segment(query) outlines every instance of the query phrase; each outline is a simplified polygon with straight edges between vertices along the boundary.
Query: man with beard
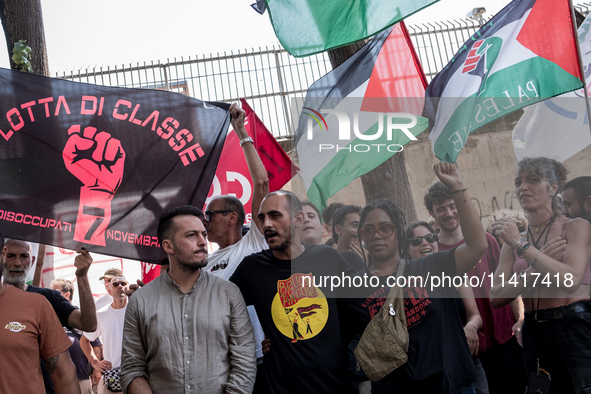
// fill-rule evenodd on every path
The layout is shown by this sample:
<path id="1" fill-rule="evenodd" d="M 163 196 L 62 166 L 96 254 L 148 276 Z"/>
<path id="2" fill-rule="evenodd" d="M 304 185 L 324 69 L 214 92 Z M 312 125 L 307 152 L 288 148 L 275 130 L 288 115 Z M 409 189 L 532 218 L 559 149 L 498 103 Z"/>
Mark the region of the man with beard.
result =
<path id="1" fill-rule="evenodd" d="M 582 176 L 566 182 L 562 194 L 562 199 L 564 207 L 564 214 L 570 218 L 582 218 L 590 222 L 591 222 L 591 176 Z"/>
<path id="2" fill-rule="evenodd" d="M 246 257 L 237 268 L 230 280 L 238 285 L 248 305 L 254 305 L 265 333 L 270 340 L 272 350 L 265 354 L 258 382 L 261 392 L 283 394 L 307 392 L 312 393 L 329 393 L 352 394 L 358 391 L 350 379 L 346 345 L 350 338 L 343 338 L 339 324 L 339 314 L 336 296 L 337 290 L 331 288 L 331 283 L 316 283 L 320 278 L 350 276 L 355 272 L 342 258 L 336 250 L 323 246 L 302 244 L 299 230 L 305 220 L 301 201 L 293 194 L 286 191 L 277 191 L 267 195 L 261 205 L 258 218 L 270 249 Z"/>
<path id="3" fill-rule="evenodd" d="M 523 352 L 515 337 L 519 332 L 523 323 L 524 311 L 522 302 L 519 297 L 510 304 L 498 309 L 492 307 L 489 297 L 491 281 L 484 280 L 480 287 L 473 287 L 474 294 L 479 311 L 483 321 L 482 331 L 486 341 L 486 350 L 480 357 L 488 381 L 490 393 L 524 393 L 526 386 L 526 374 L 524 364 Z M 460 226 L 458 214 L 451 192 L 443 183 L 437 182 L 429 188 L 428 192 L 424 197 L 424 202 L 428 211 L 440 228 L 438 246 L 440 251 L 446 251 L 465 243 Z M 468 277 L 489 278 L 490 274 L 495 272 L 500 256 L 500 249 L 496 240 L 492 235 L 486 233 L 488 248 L 478 263 L 472 269 L 467 272 Z"/>
<path id="4" fill-rule="evenodd" d="M 316 205 L 309 201 L 304 201 L 302 202 L 304 217 L 304 221 L 299 230 L 301 242 L 307 245 L 322 245 L 323 226 L 320 220 L 320 212 L 316 206 Z"/>
<path id="5" fill-rule="evenodd" d="M 62 325 L 68 329 L 75 328 L 85 331 L 95 331 L 97 324 L 96 311 L 87 273 L 93 260 L 85 249 L 78 250 L 79 255 L 75 258 L 76 276 L 79 292 L 80 310 L 71 304 L 55 290 L 38 287 L 26 284 L 27 275 L 36 259 L 32 254 L 32 248 L 30 242 L 12 239 L 8 239 L 2 251 L 4 262 L 2 274 L 5 283 L 30 293 L 37 293 L 42 295 L 49 301 Z M 45 364 L 41 363 L 46 393 L 50 394 L 54 393 L 53 385 L 48 371 Z"/>
<path id="6" fill-rule="evenodd" d="M 56 393 L 80 393 L 75 368 L 67 351 L 71 344 L 64 332 L 55 314 L 48 307 L 48 301 L 38 294 L 28 293 L 0 282 L 0 327 L 4 328 L 0 333 L 0 347 L 4 355 L 0 360 L 0 393 L 42 393 L 44 389 L 44 384 L 39 364 L 40 359 L 53 380 Z M 0 231 L 0 248 L 4 249 L 4 237 Z M 0 271 L 4 272 L 3 256 L 0 256 Z"/>
<path id="7" fill-rule="evenodd" d="M 219 278 L 202 269 L 207 265 L 206 232 L 202 222 L 203 213 L 194 206 L 181 206 L 165 212 L 161 215 L 157 232 L 159 241 L 170 262 L 170 269 L 134 293 L 129 302 L 125 319 L 121 378 L 124 391 L 130 393 L 198 392 L 212 394 L 237 393 L 251 393 L 256 373 L 254 333 L 242 295 L 234 284 Z"/>

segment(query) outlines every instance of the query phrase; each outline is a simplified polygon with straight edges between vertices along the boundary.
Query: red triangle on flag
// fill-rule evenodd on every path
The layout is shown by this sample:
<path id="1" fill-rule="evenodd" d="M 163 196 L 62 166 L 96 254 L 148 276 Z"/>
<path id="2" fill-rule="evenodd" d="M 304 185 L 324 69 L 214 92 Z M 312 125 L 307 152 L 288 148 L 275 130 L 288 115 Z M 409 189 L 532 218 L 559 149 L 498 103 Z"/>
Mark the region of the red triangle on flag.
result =
<path id="1" fill-rule="evenodd" d="M 390 34 L 383 44 L 377 58 L 366 90 L 364 99 L 360 111 L 377 112 L 406 112 L 420 115 L 422 112 L 427 81 L 404 22 L 399 22 L 392 29 Z"/>
<path id="2" fill-rule="evenodd" d="M 567 0 L 537 0 L 530 12 L 517 37 L 517 41 L 537 55 L 556 64 L 569 73 L 581 79 L 582 79 L 579 64 L 577 52 L 576 43 L 572 38 L 577 36 L 573 29 L 569 3 Z M 540 37 L 552 37 L 551 40 L 540 39 Z"/>

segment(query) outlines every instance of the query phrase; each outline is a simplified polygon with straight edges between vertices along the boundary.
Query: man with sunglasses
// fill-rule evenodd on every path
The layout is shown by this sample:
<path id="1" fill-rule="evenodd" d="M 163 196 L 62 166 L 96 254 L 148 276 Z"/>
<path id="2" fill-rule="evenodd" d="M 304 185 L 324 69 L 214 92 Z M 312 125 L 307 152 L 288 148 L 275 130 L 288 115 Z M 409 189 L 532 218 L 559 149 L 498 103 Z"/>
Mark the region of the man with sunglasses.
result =
<path id="1" fill-rule="evenodd" d="M 514 331 L 520 330 L 524 315 L 522 302 L 519 297 L 510 304 L 498 309 L 492 307 L 489 297 L 491 282 L 485 279 L 479 287 L 473 287 L 477 305 L 483 321 L 482 331 L 486 341 L 486 351 L 479 356 L 486 374 L 491 392 L 504 393 L 522 393 L 525 389 L 525 372 L 523 352 L 514 335 Z M 424 202 L 428 211 L 440 228 L 438 246 L 440 251 L 446 251 L 465 243 L 460 224 L 456 207 L 450 190 L 439 181 L 430 187 L 424 198 Z M 480 260 L 472 269 L 467 272 L 468 277 L 490 278 L 490 274 L 495 272 L 500 256 L 500 249 L 496 240 L 492 235 L 486 233 L 488 248 Z"/>
<path id="2" fill-rule="evenodd" d="M 111 294 L 113 298 L 113 302 L 97 311 L 97 329 L 93 332 L 85 332 L 80 340 L 80 346 L 86 356 L 94 368 L 104 373 L 110 370 L 119 370 L 121 366 L 121 359 L 123 335 L 123 330 L 128 299 L 126 292 L 128 288 L 128 280 L 123 276 L 116 276 L 111 279 Z M 103 360 L 99 360 L 94 353 L 91 342 L 98 338 L 100 336 L 103 343 Z M 113 392 L 107 389 L 107 385 L 104 377 L 98 385 L 98 394 L 105 394 Z"/>
<path id="3" fill-rule="evenodd" d="M 204 219 L 203 223 L 207 232 L 208 241 L 218 244 L 219 249 L 208 257 L 208 263 L 204 270 L 227 281 L 243 259 L 248 255 L 262 251 L 268 247 L 261 230 L 259 221 L 253 220 L 249 231 L 243 236 L 242 232 L 245 219 L 245 210 L 239 199 L 233 196 L 225 195 L 215 197 L 208 203 L 204 213 Z M 233 103 L 230 109 L 232 127 L 240 139 L 240 144 L 243 149 L 253 184 L 251 211 L 254 218 L 257 214 L 262 200 L 269 191 L 269 181 L 266 170 L 254 146 L 253 141 L 248 135 L 244 126 L 246 112 Z M 261 343 L 265 337 L 253 307 L 247 308 L 255 331 L 256 351 L 260 364 L 263 355 Z"/>

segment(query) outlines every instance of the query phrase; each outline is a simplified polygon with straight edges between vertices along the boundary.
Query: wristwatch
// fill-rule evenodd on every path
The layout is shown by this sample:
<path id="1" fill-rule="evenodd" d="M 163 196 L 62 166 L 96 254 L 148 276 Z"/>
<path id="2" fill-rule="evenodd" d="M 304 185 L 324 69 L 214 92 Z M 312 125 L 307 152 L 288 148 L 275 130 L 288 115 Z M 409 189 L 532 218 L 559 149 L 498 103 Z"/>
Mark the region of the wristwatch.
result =
<path id="1" fill-rule="evenodd" d="M 254 144 L 254 142 L 252 138 L 251 137 L 247 137 L 241 140 L 240 141 L 240 147 L 244 147 L 243 146 L 246 142 L 250 142 Z"/>

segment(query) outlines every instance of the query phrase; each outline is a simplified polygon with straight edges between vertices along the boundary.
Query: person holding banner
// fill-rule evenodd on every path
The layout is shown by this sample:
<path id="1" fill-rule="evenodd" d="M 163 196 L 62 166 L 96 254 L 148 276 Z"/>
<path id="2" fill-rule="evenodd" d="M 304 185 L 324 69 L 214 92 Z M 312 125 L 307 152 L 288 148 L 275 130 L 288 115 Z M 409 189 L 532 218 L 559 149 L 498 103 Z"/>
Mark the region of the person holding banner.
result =
<path id="1" fill-rule="evenodd" d="M 490 293 L 491 303 L 497 308 L 507 304 L 517 297 L 522 296 L 525 309 L 525 319 L 522 330 L 522 340 L 526 367 L 530 375 L 529 390 L 545 387 L 552 393 L 586 393 L 591 387 L 591 305 L 590 301 L 591 279 L 589 264 L 591 257 L 591 225 L 581 218 L 569 219 L 564 216 L 557 195 L 562 189 L 566 176 L 566 168 L 555 160 L 542 157 L 524 159 L 519 162 L 514 182 L 516 195 L 529 220 L 528 230 L 521 235 L 514 220 L 503 218 L 494 223 L 493 229 L 504 241 L 499 264 Z M 562 248 L 562 240 L 566 241 L 566 249 Z"/>
<path id="2" fill-rule="evenodd" d="M 239 199 L 233 196 L 224 195 L 215 197 L 210 201 L 205 210 L 204 220 L 208 241 L 218 244 L 219 249 L 209 256 L 207 265 L 204 270 L 227 281 L 243 259 L 250 254 L 259 252 L 268 248 L 261 230 L 261 225 L 257 220 L 253 220 L 250 229 L 246 235 L 241 235 L 245 219 L 245 210 Z M 248 135 L 244 126 L 246 113 L 234 102 L 230 109 L 232 127 L 239 138 L 253 183 L 251 211 L 254 217 L 257 215 L 262 201 L 269 191 L 269 181 L 267 172 L 254 146 L 253 141 Z M 261 343 L 265 337 L 254 308 L 249 306 L 248 311 L 255 331 L 256 349 L 258 363 L 262 362 L 263 353 Z"/>

